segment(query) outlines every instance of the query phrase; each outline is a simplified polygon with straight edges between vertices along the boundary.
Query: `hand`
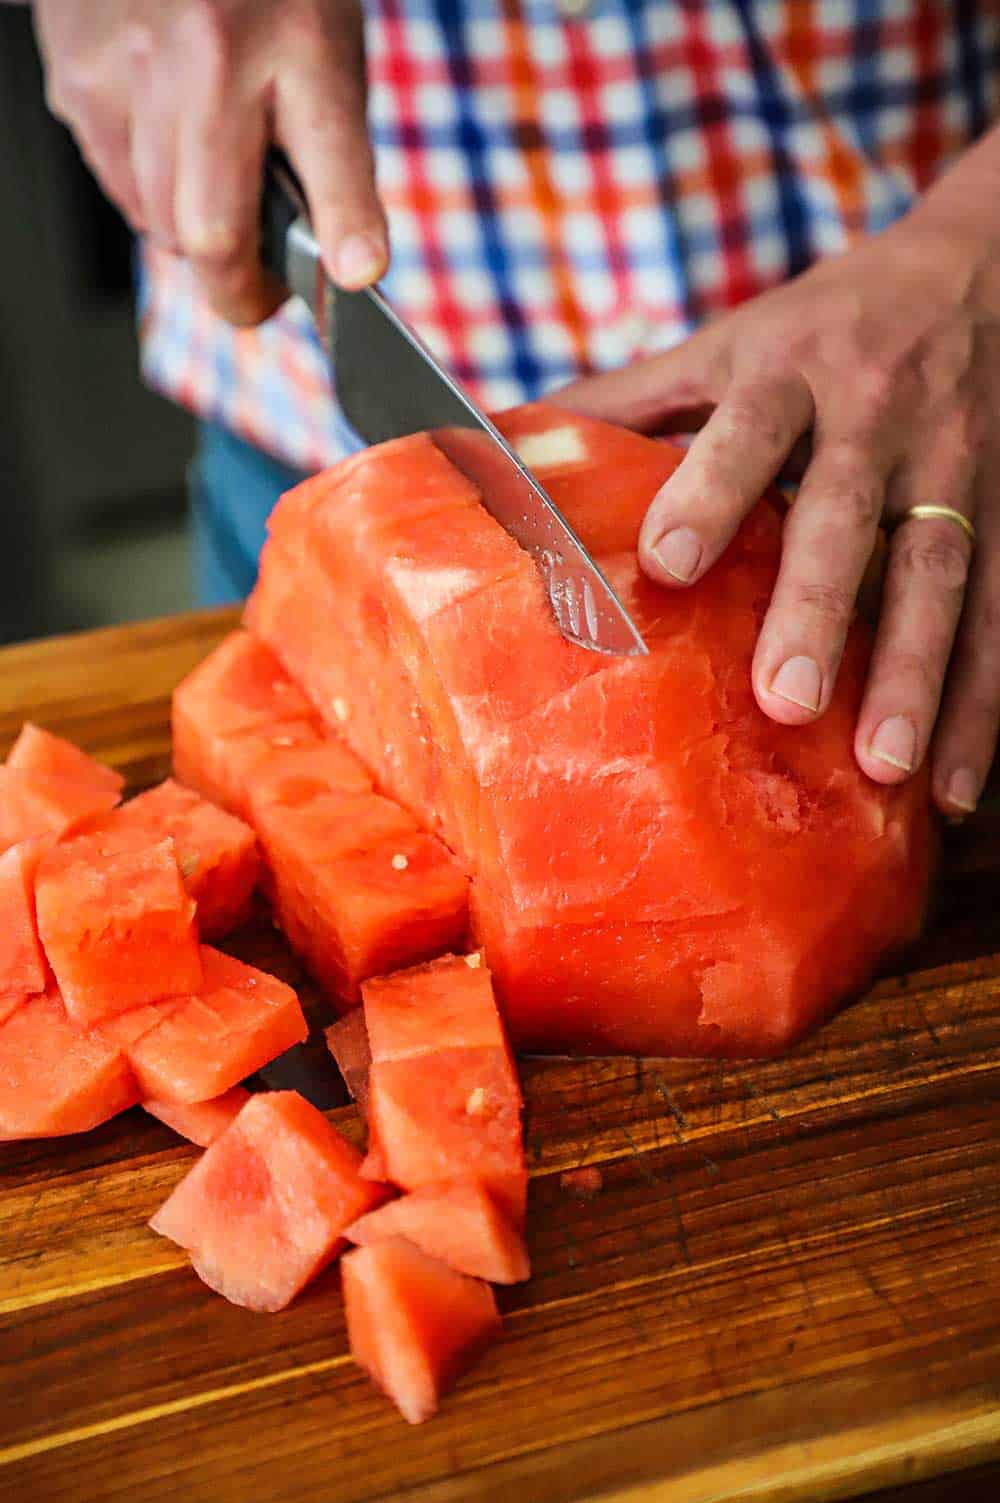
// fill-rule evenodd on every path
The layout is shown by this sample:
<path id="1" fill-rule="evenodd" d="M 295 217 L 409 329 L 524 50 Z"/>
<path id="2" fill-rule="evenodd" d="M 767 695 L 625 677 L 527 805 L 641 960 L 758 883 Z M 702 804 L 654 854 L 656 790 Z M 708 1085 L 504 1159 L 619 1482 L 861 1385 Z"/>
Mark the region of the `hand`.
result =
<path id="1" fill-rule="evenodd" d="M 233 323 L 259 323 L 288 295 L 263 274 L 258 258 L 259 210 L 264 152 L 269 135 L 285 147 L 303 182 L 328 271 L 344 288 L 369 284 L 384 271 L 388 254 L 384 216 L 376 194 L 372 154 L 366 132 L 362 12 L 355 0 L 96 0 L 85 5 L 58 0 L 36 0 L 35 13 L 51 109 L 71 127 L 96 176 L 138 233 L 190 259 L 212 305 Z"/>
<path id="2" fill-rule="evenodd" d="M 668 588 L 689 585 L 713 565 L 762 491 L 796 455 L 807 457 L 800 490 L 786 520 L 779 576 L 758 641 L 752 669 L 755 696 L 766 715 L 788 725 L 805 724 L 828 706 L 860 583 L 878 537 L 878 527 L 919 503 L 946 504 L 976 522 L 977 549 L 954 521 L 907 519 L 891 534 L 876 644 L 856 732 L 855 753 L 863 770 L 879 783 L 899 783 L 922 763 L 934 729 L 933 786 L 936 803 L 949 814 L 970 812 L 982 791 L 996 746 L 1000 701 L 1000 268 L 995 245 L 928 201 L 883 235 L 710 323 L 679 347 L 623 370 L 577 382 L 555 398 L 574 410 L 650 432 L 687 431 L 703 423 L 681 465 L 651 503 L 638 549 L 644 572 Z"/>

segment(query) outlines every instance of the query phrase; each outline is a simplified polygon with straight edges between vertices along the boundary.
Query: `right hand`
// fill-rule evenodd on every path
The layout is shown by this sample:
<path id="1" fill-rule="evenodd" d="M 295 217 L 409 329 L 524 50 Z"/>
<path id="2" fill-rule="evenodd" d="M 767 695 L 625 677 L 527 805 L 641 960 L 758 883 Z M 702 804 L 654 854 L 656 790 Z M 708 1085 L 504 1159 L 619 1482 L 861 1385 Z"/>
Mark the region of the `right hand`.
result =
<path id="1" fill-rule="evenodd" d="M 83 6 L 58 0 L 34 0 L 50 109 L 68 124 L 103 187 L 137 232 L 191 261 L 212 306 L 233 324 L 254 324 L 269 316 L 287 295 L 260 267 L 259 214 L 264 152 L 270 137 L 284 147 L 303 182 L 327 271 L 340 286 L 355 290 L 383 274 L 389 257 L 386 222 L 375 188 L 373 158 L 366 130 L 363 19 L 358 0 L 96 0 Z"/>

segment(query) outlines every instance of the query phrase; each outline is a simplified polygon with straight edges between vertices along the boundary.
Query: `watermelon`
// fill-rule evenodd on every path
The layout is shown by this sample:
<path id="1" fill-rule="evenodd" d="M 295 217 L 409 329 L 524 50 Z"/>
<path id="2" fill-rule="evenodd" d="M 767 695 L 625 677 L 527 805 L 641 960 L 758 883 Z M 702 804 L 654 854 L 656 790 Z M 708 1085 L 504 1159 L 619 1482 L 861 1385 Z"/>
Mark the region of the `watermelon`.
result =
<path id="1" fill-rule="evenodd" d="M 196 991 L 201 984 L 201 963 L 194 920 L 195 905 L 184 890 L 172 840 L 139 849 L 120 848 L 114 840 L 106 843 L 99 832 L 78 837 L 47 851 L 40 861 L 36 882 L 37 926 L 48 961 L 56 977 L 68 1014 L 84 1028 L 112 1015 L 165 997 Z"/>
<path id="2" fill-rule="evenodd" d="M 0 1140 L 57 1136 L 89 1130 L 135 1103 L 138 1092 L 123 1052 L 95 1033 L 82 1033 L 70 1019 L 57 992 L 53 990 L 27 999 L 0 1026 Z"/>
<path id="3" fill-rule="evenodd" d="M 91 789 L 96 793 L 120 797 L 124 787 L 124 778 L 116 771 L 98 762 L 70 742 L 29 722 L 25 722 L 7 757 L 6 766 L 20 771 L 59 779 Z"/>
<path id="4" fill-rule="evenodd" d="M 58 836 L 69 834 L 95 817 L 105 814 L 119 803 L 119 794 L 113 790 L 96 788 L 92 782 L 59 775 L 18 768 L 3 764 L 0 768 L 0 853 L 20 842 L 49 835 Z"/>
<path id="5" fill-rule="evenodd" d="M 234 1086 L 220 1096 L 203 1102 L 184 1105 L 147 1099 L 142 1102 L 144 1110 L 190 1141 L 206 1148 L 227 1128 L 250 1098 L 249 1093 L 242 1086 Z"/>
<path id="6" fill-rule="evenodd" d="M 426 1186 L 370 1212 L 346 1229 L 345 1237 L 358 1245 L 371 1245 L 391 1237 L 401 1236 L 458 1272 L 495 1283 L 508 1284 L 526 1280 L 531 1273 L 523 1239 L 506 1218 L 486 1190 L 475 1182 L 459 1182 Z"/>
<path id="7" fill-rule="evenodd" d="M 366 1170 L 410 1191 L 454 1179 L 480 1179 L 516 1227 L 524 1222 L 527 1180 L 521 1134 L 521 1096 L 514 1063 L 501 1028 L 486 966 L 467 964 L 472 957 L 451 957 L 365 984 L 362 989 L 372 1061 L 369 1078 L 369 1116 L 373 1153 Z"/>
<path id="8" fill-rule="evenodd" d="M 127 1035 L 129 1015 L 111 1025 L 116 1040 L 125 1051 L 145 1099 L 176 1105 L 200 1104 L 218 1097 L 287 1049 L 305 1040 L 309 1032 L 294 990 L 276 978 L 207 946 L 201 947 L 202 983 L 193 994 L 160 1004 L 158 1016 L 146 1015 L 131 1038 Z"/>
<path id="9" fill-rule="evenodd" d="M 4 935 L 0 951 L 0 1022 L 25 997 L 42 991 L 46 988 L 47 968 L 37 931 L 34 891 L 35 874 L 43 849 L 41 841 L 21 842 L 0 856 L 0 931 Z"/>
<path id="10" fill-rule="evenodd" d="M 363 1118 L 367 1118 L 368 1082 L 371 1056 L 363 1007 L 357 1007 L 348 1012 L 325 1030 L 326 1043 L 337 1064 L 345 1083 Z"/>
<path id="11" fill-rule="evenodd" d="M 253 831 L 240 820 L 171 779 L 126 802 L 99 826 L 103 833 L 142 845 L 156 845 L 168 836 L 173 840 L 184 887 L 196 905 L 199 936 L 205 940 L 220 938 L 249 918 L 259 873 L 259 855 Z"/>
<path id="12" fill-rule="evenodd" d="M 467 924 L 468 882 L 457 863 L 440 841 L 418 829 L 415 819 L 398 804 L 371 793 L 344 793 L 295 772 L 251 784 L 250 815 L 265 854 L 276 917 L 290 943 L 331 996 L 356 1002 L 360 982 L 367 977 L 420 959 L 462 940 Z"/>
<path id="13" fill-rule="evenodd" d="M 501 1323 L 490 1285 L 457 1272 L 400 1237 L 353 1250 L 342 1258 L 341 1272 L 351 1354 L 411 1424 L 421 1423 L 434 1414 L 445 1391 L 499 1333 Z"/>
<path id="14" fill-rule="evenodd" d="M 245 632 L 230 634 L 175 690 L 172 706 L 173 754 L 176 778 L 228 811 L 242 816 L 245 766 L 234 767 L 229 742 L 246 734 L 259 738 L 268 734 L 294 739 L 314 732 L 314 714 L 307 700 L 266 647 Z"/>
<path id="15" fill-rule="evenodd" d="M 228 1128 L 215 1140 L 150 1221 L 151 1228 L 189 1250 L 194 1271 L 210 1287 L 235 1304 L 261 1311 L 280 1311 L 340 1250 L 344 1228 L 379 1201 L 381 1193 L 358 1176 L 360 1156 L 319 1111 L 293 1091 L 253 1095 Z"/>
<path id="16" fill-rule="evenodd" d="M 882 958 L 915 935 L 924 914 L 933 846 L 927 769 L 896 788 L 870 783 L 853 758 L 853 735 L 872 644 L 863 622 L 852 626 L 832 706 L 815 724 L 791 729 L 768 720 L 757 706 L 749 683 L 753 650 L 780 563 L 782 506 L 764 497 L 706 579 L 684 592 L 663 591 L 640 574 L 634 548 L 648 502 L 680 462 L 678 450 L 606 424 L 537 405 L 503 416 L 500 426 L 528 455 L 627 603 L 651 650 L 642 658 L 607 658 L 574 646 L 559 635 L 536 568 L 476 501 L 468 479 L 421 435 L 367 451 L 278 502 L 247 617 L 323 714 L 366 762 L 383 791 L 407 804 L 426 828 L 440 831 L 472 877 L 470 909 L 515 1045 L 536 1051 L 757 1056 L 782 1050 L 864 985 Z M 472 446 L 462 466 L 487 474 Z"/>

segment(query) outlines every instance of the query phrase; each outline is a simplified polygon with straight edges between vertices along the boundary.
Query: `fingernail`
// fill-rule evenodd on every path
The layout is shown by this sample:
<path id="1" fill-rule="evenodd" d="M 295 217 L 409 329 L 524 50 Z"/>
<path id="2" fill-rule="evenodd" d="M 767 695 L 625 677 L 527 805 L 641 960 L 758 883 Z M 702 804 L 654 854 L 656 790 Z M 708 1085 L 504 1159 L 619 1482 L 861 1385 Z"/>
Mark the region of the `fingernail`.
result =
<path id="1" fill-rule="evenodd" d="M 678 527 L 662 535 L 652 549 L 652 553 L 664 570 L 673 578 L 683 583 L 689 582 L 697 571 L 702 555 L 702 544 L 696 533 L 688 527 Z"/>
<path id="2" fill-rule="evenodd" d="M 771 681 L 770 692 L 809 711 L 817 711 L 820 702 L 822 682 L 819 666 L 813 659 L 802 655 L 791 657 L 780 666 Z"/>
<path id="3" fill-rule="evenodd" d="M 949 803 L 967 813 L 974 813 L 977 806 L 979 794 L 979 780 L 973 771 L 967 768 L 959 768 L 952 774 L 947 787 L 947 798 Z"/>
<path id="4" fill-rule="evenodd" d="M 897 715 L 888 718 L 879 725 L 871 738 L 869 749 L 872 755 L 885 763 L 907 772 L 912 772 L 915 761 L 917 736 L 915 726 L 906 716 Z"/>
<path id="5" fill-rule="evenodd" d="M 382 250 L 370 236 L 357 234 L 348 237 L 341 245 L 336 256 L 337 282 L 350 290 L 367 286 L 379 276 L 384 268 L 385 256 Z"/>

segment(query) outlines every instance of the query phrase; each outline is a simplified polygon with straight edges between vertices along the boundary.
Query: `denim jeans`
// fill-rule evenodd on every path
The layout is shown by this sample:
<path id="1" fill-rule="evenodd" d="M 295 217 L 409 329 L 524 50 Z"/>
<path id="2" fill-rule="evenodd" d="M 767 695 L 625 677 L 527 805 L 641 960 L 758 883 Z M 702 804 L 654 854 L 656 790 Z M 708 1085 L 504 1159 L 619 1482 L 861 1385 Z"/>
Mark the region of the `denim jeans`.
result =
<path id="1" fill-rule="evenodd" d="M 246 597 L 255 582 L 260 552 L 265 539 L 267 518 L 280 495 L 306 477 L 302 473 L 274 459 L 216 423 L 202 422 L 199 426 L 198 446 L 189 470 L 196 597 L 203 606 L 233 603 Z"/>

